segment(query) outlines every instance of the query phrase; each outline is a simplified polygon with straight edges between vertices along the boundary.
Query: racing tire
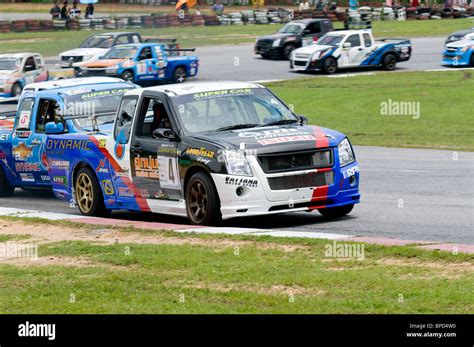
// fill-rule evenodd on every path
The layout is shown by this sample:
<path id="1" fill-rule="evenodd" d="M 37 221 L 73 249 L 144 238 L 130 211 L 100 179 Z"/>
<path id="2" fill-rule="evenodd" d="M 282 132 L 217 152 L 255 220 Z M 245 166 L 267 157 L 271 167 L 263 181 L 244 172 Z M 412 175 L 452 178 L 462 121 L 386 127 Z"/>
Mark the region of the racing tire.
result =
<path id="1" fill-rule="evenodd" d="M 392 71 L 396 68 L 397 60 L 396 56 L 393 54 L 387 54 L 383 57 L 382 62 L 382 66 L 384 70 L 388 71 Z"/>
<path id="2" fill-rule="evenodd" d="M 121 74 L 120 78 L 127 82 L 133 82 L 134 80 L 134 75 L 132 71 L 128 70 L 126 70 Z"/>
<path id="3" fill-rule="evenodd" d="M 261 54 L 261 57 L 264 59 L 269 59 L 271 56 L 268 54 Z"/>
<path id="4" fill-rule="evenodd" d="M 474 53 L 473 53 L 470 58 L 470 67 L 474 67 Z"/>
<path id="5" fill-rule="evenodd" d="M 102 190 L 96 177 L 92 170 L 87 167 L 83 167 L 78 172 L 74 180 L 74 191 L 76 203 L 82 215 L 90 216 L 105 217 L 110 214 L 110 210 L 106 209 L 103 198 Z"/>
<path id="6" fill-rule="evenodd" d="M 6 197 L 10 197 L 12 196 L 14 192 L 14 188 L 9 182 L 4 172 L 3 168 L 0 167 L 0 198 Z"/>
<path id="7" fill-rule="evenodd" d="M 191 223 L 195 225 L 216 225 L 221 221 L 220 204 L 219 198 L 215 187 L 210 177 L 202 172 L 198 172 L 192 175 L 187 184 L 185 193 L 186 203 L 186 209 L 188 217 Z"/>
<path id="8" fill-rule="evenodd" d="M 175 69 L 173 73 L 173 82 L 176 83 L 184 83 L 186 80 L 186 71 L 184 68 L 180 67 L 179 67 Z"/>
<path id="9" fill-rule="evenodd" d="M 15 83 L 14 83 L 12 87 L 11 92 L 12 97 L 15 97 L 20 95 L 22 91 L 22 89 L 21 85 L 17 82 Z"/>
<path id="10" fill-rule="evenodd" d="M 328 208 L 318 209 L 319 213 L 325 217 L 325 218 L 330 219 L 339 218 L 344 216 L 350 213 L 354 207 L 353 203 L 352 205 L 347 205 L 336 207 Z"/>
<path id="11" fill-rule="evenodd" d="M 334 74 L 337 70 L 337 63 L 336 59 L 332 57 L 329 57 L 325 59 L 322 65 L 322 71 L 326 74 Z"/>
<path id="12" fill-rule="evenodd" d="M 283 55 L 285 59 L 290 59 L 292 51 L 296 48 L 293 44 L 288 44 L 284 46 L 283 51 Z"/>

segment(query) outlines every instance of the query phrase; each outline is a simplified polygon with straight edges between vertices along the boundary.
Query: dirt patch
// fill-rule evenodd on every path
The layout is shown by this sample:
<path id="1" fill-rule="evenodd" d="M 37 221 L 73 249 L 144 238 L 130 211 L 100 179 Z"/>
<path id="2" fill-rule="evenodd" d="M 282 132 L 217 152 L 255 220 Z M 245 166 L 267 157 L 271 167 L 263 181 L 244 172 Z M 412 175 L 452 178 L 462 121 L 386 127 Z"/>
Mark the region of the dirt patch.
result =
<path id="1" fill-rule="evenodd" d="M 218 249 L 250 246 L 254 246 L 260 249 L 274 249 L 286 252 L 292 252 L 298 250 L 308 249 L 307 246 L 299 245 L 277 244 L 266 242 L 236 240 L 214 239 L 202 239 L 194 237 L 181 238 L 169 236 L 145 234 L 138 232 L 125 232 L 112 229 L 79 229 L 71 227 L 55 225 L 27 223 L 23 221 L 12 221 L 4 220 L 0 222 L 0 234 L 21 235 L 29 234 L 31 237 L 24 242 L 42 244 L 65 241 L 80 241 L 95 242 L 106 245 L 115 244 L 124 244 L 131 243 L 140 244 L 195 245 L 212 247 Z"/>
<path id="2" fill-rule="evenodd" d="M 414 260 L 403 259 L 393 258 L 385 258 L 377 261 L 378 264 L 391 266 L 414 267 L 420 267 L 430 269 L 446 271 L 459 273 L 460 272 L 474 272 L 474 263 L 470 262 L 454 263 L 420 261 Z"/>
<path id="3" fill-rule="evenodd" d="M 52 42 L 53 40 L 54 39 L 46 38 L 35 38 L 33 39 L 8 39 L 0 40 L 0 44 L 7 44 L 16 43 L 14 44 L 21 43 L 33 43 Z"/>
<path id="4" fill-rule="evenodd" d="M 0 264 L 8 265 L 23 266 L 47 266 L 54 265 L 78 267 L 95 267 L 97 266 L 104 267 L 104 264 L 98 264 L 90 261 L 90 260 L 82 258 L 69 257 L 43 256 L 36 257 L 14 257 L 6 258 L 0 257 Z"/>

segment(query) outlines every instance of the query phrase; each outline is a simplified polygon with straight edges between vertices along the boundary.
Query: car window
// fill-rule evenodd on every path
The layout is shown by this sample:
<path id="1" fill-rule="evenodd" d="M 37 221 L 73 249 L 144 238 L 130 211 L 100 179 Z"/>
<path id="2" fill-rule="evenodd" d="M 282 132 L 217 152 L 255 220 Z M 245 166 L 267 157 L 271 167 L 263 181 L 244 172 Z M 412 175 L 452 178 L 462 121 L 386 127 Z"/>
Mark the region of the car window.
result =
<path id="1" fill-rule="evenodd" d="M 138 60 L 143 60 L 152 59 L 153 57 L 152 52 L 150 47 L 144 47 L 141 51 L 139 55 Z"/>
<path id="2" fill-rule="evenodd" d="M 35 61 L 33 57 L 29 57 L 25 62 L 24 69 L 25 72 L 33 71 L 36 70 L 36 65 Z"/>
<path id="3" fill-rule="evenodd" d="M 16 128 L 20 130 L 29 130 L 31 122 L 32 114 L 33 109 L 35 100 L 34 98 L 27 98 L 22 101 L 22 102 L 19 108 L 19 112 L 18 113 L 19 117 L 17 119 L 18 123 Z"/>
<path id="4" fill-rule="evenodd" d="M 41 58 L 40 56 L 35 55 L 34 58 L 36 65 L 37 69 L 38 68 L 42 67 L 42 63 Z"/>
<path id="5" fill-rule="evenodd" d="M 316 34 L 321 32 L 321 23 L 319 22 L 316 22 L 309 24 L 306 29 L 307 30 L 309 30 L 311 34 Z"/>
<path id="6" fill-rule="evenodd" d="M 125 35 L 124 35 L 117 37 L 117 38 L 115 42 L 115 45 L 127 44 L 131 42 L 130 41 L 129 36 Z"/>
<path id="7" fill-rule="evenodd" d="M 45 125 L 50 122 L 54 122 L 58 123 L 60 122 L 64 124 L 64 118 L 63 118 L 60 106 L 55 100 L 47 99 L 42 99 L 39 101 L 39 105 L 36 118 L 36 123 L 35 130 L 40 133 L 45 131 Z"/>
<path id="8" fill-rule="evenodd" d="M 134 97 L 125 97 L 122 101 L 118 114 L 118 118 L 115 125 L 114 133 L 114 137 L 117 143 L 124 144 L 128 143 L 130 138 L 131 130 L 136 107 L 137 105 L 138 98 Z"/>
<path id="9" fill-rule="evenodd" d="M 144 138 L 153 138 L 153 134 L 154 130 L 158 129 L 163 128 L 171 129 L 171 126 L 168 113 L 164 105 L 161 100 L 153 98 L 144 98 L 142 104 L 143 106 L 140 113 L 139 124 L 137 128 L 137 136 Z"/>
<path id="10" fill-rule="evenodd" d="M 137 35 L 133 35 L 132 38 L 133 43 L 139 43 L 141 42 L 139 36 Z"/>
<path id="11" fill-rule="evenodd" d="M 352 47 L 356 47 L 361 46 L 360 38 L 359 34 L 353 34 L 355 35 L 350 35 L 345 42 L 350 42 Z"/>
<path id="12" fill-rule="evenodd" d="M 372 41 L 371 38 L 369 34 L 363 34 L 364 41 L 365 43 L 365 47 L 370 47 L 372 45 Z"/>

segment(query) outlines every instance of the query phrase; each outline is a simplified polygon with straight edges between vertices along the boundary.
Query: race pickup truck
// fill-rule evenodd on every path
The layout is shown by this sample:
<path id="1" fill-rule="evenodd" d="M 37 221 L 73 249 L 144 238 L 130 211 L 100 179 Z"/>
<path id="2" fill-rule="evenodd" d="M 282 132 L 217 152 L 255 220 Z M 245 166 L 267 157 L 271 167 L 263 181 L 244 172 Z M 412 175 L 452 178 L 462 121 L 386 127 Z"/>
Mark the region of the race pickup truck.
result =
<path id="1" fill-rule="evenodd" d="M 450 43 L 447 45 L 443 53 L 442 65 L 446 66 L 457 67 L 468 67 L 466 66 L 474 67 L 474 32 L 462 40 Z"/>
<path id="2" fill-rule="evenodd" d="M 20 95 L 25 86 L 31 83 L 44 81 L 48 80 L 48 71 L 46 70 L 44 61 L 42 57 L 39 53 L 9 53 L 0 55 L 0 97 L 16 97 Z"/>
<path id="3" fill-rule="evenodd" d="M 121 45 L 113 48 L 101 59 L 80 65 L 77 69 L 76 76 L 110 76 L 119 77 L 126 81 L 130 81 L 135 83 L 150 82 L 164 82 L 183 83 L 189 77 L 197 75 L 199 62 L 197 56 L 169 56 L 169 50 L 163 44 L 149 43 Z M 184 49 L 176 49 L 176 51 L 189 51 Z"/>
<path id="4" fill-rule="evenodd" d="M 81 214 L 101 216 L 118 209 L 144 211 L 188 217 L 192 224 L 207 225 L 229 218 L 290 212 L 319 210 L 325 217 L 339 217 L 348 214 L 359 201 L 359 168 L 351 144 L 346 136 L 336 131 L 306 124 L 306 117 L 296 115 L 275 95 L 263 86 L 253 83 L 231 82 L 201 83 L 170 85 L 133 90 L 124 95 L 116 118 L 112 135 L 88 132 L 47 136 L 46 153 L 50 163 L 50 174 L 55 196 L 78 206 Z"/>
<path id="5" fill-rule="evenodd" d="M 376 42 L 373 37 L 371 30 L 343 30 L 331 32 L 325 35 L 315 44 L 297 49 L 292 52 L 290 63 L 290 69 L 293 71 L 299 71 L 320 70 L 328 74 L 333 74 L 339 69 L 347 68 L 380 66 L 389 71 L 395 69 L 397 62 L 408 61 L 411 56 L 412 49 L 410 40 L 385 39 Z"/>
<path id="6" fill-rule="evenodd" d="M 80 64 L 96 60 L 107 53 L 114 46 L 126 44 L 150 42 L 166 42 L 169 48 L 179 48 L 176 39 L 154 38 L 149 37 L 143 38 L 139 32 L 109 32 L 91 36 L 84 41 L 78 48 L 66 51 L 59 54 L 59 65 L 63 68 L 71 68 L 79 66 Z"/>
<path id="7" fill-rule="evenodd" d="M 87 84 L 41 91 L 36 93 L 26 93 L 20 100 L 15 121 L 0 127 L 0 197 L 12 196 L 15 187 L 26 188 L 51 188 L 51 182 L 48 173 L 49 162 L 46 157 L 45 148 L 46 133 L 51 132 L 72 134 L 77 132 L 90 131 L 94 128 L 98 128 L 103 132 L 111 131 L 113 121 L 122 96 L 125 92 L 139 87 L 125 82 L 117 82 L 113 83 Z M 94 123 L 89 117 L 95 114 Z"/>

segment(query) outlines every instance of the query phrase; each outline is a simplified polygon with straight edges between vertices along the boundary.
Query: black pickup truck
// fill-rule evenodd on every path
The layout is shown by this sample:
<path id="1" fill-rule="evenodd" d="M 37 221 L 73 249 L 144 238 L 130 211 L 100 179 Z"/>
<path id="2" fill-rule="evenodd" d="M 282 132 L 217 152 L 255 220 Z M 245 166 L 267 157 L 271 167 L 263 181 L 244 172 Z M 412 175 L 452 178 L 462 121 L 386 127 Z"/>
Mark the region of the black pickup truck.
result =
<path id="1" fill-rule="evenodd" d="M 334 30 L 331 20 L 325 19 L 304 19 L 300 20 L 295 20 L 288 23 L 284 26 L 276 33 L 270 35 L 257 38 L 255 46 L 255 53 L 260 55 L 264 58 L 269 58 L 273 57 L 289 59 L 290 55 L 293 50 L 311 42 L 316 41 L 326 33 Z"/>

